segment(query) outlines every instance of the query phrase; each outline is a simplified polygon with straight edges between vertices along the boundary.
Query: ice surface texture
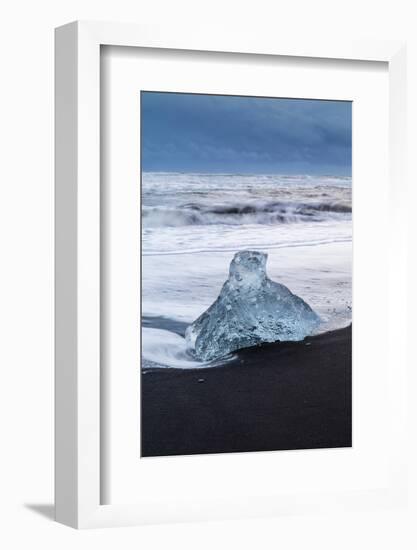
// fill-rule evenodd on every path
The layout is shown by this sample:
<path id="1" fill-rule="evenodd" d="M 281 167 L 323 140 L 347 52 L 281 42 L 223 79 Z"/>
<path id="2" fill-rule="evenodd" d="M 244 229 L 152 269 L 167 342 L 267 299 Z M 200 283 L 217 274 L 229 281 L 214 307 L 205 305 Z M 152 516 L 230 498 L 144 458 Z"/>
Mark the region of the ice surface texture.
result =
<path id="1" fill-rule="evenodd" d="M 195 321 L 186 330 L 187 349 L 197 358 L 204 361 L 218 359 L 236 350 L 257 345 L 263 342 L 290 341 L 302 340 L 318 326 L 320 319 L 307 303 L 293 293 L 286 287 L 269 279 L 266 273 L 267 254 L 256 251 L 244 251 L 236 253 L 230 265 L 229 278 L 224 284 L 217 300 Z"/>

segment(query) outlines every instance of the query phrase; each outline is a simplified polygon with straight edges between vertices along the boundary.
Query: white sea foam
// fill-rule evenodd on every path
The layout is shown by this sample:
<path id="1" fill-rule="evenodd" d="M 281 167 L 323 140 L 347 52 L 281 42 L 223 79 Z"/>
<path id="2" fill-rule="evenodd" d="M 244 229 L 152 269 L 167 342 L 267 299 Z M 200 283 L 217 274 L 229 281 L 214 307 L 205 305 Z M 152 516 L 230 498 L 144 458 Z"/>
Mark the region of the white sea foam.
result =
<path id="1" fill-rule="evenodd" d="M 167 330 L 142 327 L 142 357 L 145 363 L 144 368 L 169 368 L 192 369 L 198 369 L 218 366 L 233 358 L 232 356 L 225 357 L 221 361 L 199 361 L 192 357 L 187 351 L 185 338 Z"/>
<path id="2" fill-rule="evenodd" d="M 201 368 L 207 365 L 203 362 L 199 362 L 192 358 L 187 352 L 185 339 L 177 334 L 166 330 L 151 328 L 142 328 L 142 356 L 145 361 L 151 361 L 154 367 L 166 367 L 188 369 Z"/>

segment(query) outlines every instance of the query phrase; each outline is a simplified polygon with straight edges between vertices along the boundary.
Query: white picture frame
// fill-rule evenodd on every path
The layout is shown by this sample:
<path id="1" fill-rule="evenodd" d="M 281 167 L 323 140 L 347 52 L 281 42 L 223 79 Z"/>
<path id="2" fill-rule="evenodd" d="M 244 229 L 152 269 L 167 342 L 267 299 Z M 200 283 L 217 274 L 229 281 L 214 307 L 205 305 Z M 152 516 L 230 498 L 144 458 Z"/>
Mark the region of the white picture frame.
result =
<path id="1" fill-rule="evenodd" d="M 180 33 L 176 29 L 107 23 L 75 22 L 56 29 L 56 401 L 56 521 L 78 528 L 130 525 L 152 522 L 270 515 L 281 513 L 304 512 L 337 507 L 341 509 L 381 505 L 385 506 L 400 505 L 405 499 L 407 482 L 404 469 L 405 451 L 399 443 L 391 465 L 392 474 L 384 491 L 361 491 L 356 494 L 304 495 L 289 494 L 284 501 L 277 502 L 260 498 L 231 511 L 208 503 L 192 516 L 172 505 L 159 515 L 150 506 L 148 512 L 132 504 L 101 504 L 101 428 L 100 373 L 100 61 L 100 46 L 105 45 L 301 57 L 387 62 L 389 72 L 389 116 L 390 186 L 396 202 L 393 206 L 392 232 L 396 256 L 392 258 L 397 278 L 406 281 L 406 219 L 401 204 L 405 187 L 405 45 L 400 42 L 376 41 L 344 41 L 328 43 L 324 41 L 295 40 L 292 44 L 275 37 L 217 30 L 215 37 L 210 29 L 191 29 Z M 390 400 L 398 410 L 397 418 L 404 419 L 398 428 L 400 442 L 405 434 L 406 352 L 405 332 L 399 327 L 398 379 L 391 386 Z M 405 287 L 396 304 L 390 304 L 391 312 L 405 320 Z"/>

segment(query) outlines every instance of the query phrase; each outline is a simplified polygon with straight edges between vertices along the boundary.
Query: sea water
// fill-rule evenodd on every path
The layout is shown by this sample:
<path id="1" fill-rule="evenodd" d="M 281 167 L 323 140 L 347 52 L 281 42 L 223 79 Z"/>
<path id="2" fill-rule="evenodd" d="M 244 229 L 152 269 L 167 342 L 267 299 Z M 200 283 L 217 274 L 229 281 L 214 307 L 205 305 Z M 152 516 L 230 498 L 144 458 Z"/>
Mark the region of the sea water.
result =
<path id="1" fill-rule="evenodd" d="M 186 327 L 196 319 L 216 300 L 227 277 L 230 263 L 235 253 L 244 250 L 255 250 L 268 253 L 268 278 L 286 286 L 310 305 L 323 321 L 317 331 L 324 332 L 347 326 L 351 321 L 352 231 L 351 178 L 335 176 L 160 173 L 142 173 L 142 314 L 144 322 L 142 328 L 142 343 L 143 367 L 197 368 L 208 364 L 198 362 L 187 353 L 184 335 Z"/>

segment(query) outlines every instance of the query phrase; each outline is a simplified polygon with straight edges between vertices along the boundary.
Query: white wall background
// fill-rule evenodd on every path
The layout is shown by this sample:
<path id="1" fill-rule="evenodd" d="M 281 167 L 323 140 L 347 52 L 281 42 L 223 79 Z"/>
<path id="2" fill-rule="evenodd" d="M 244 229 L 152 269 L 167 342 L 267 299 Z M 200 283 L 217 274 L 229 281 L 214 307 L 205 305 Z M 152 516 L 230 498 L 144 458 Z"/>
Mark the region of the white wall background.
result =
<path id="1" fill-rule="evenodd" d="M 75 19 L 109 20 L 146 23 L 157 22 L 184 27 L 201 24 L 211 25 L 215 34 L 216 24 L 246 27 L 249 33 L 305 34 L 343 35 L 358 37 L 403 38 L 408 40 L 409 58 L 409 148 L 410 210 L 413 234 L 417 234 L 414 210 L 417 183 L 415 163 L 417 110 L 413 101 L 417 96 L 417 20 L 413 1 L 353 0 L 346 1 L 314 0 L 273 1 L 213 0 L 202 2 L 187 0 L 11 0 L 0 8 L 0 78 L 1 199 L 0 204 L 0 364 L 1 372 L 0 395 L 0 546 L 7 549 L 36 547 L 64 550 L 68 548 L 182 548 L 257 548 L 280 547 L 286 550 L 299 548 L 342 549 L 349 548 L 407 549 L 417 547 L 417 536 L 415 526 L 416 510 L 337 516 L 282 517 L 275 520 L 134 528 L 83 532 L 77 532 L 52 522 L 53 478 L 53 28 Z M 415 397 L 416 376 L 411 372 L 410 396 Z M 415 260 L 410 266 L 410 280 L 417 280 Z M 415 242 L 410 239 L 410 251 L 415 256 Z M 410 335 L 413 336 L 413 319 L 410 312 Z M 416 304 L 414 291 L 409 300 Z M 416 406 L 410 404 L 416 419 Z"/>

